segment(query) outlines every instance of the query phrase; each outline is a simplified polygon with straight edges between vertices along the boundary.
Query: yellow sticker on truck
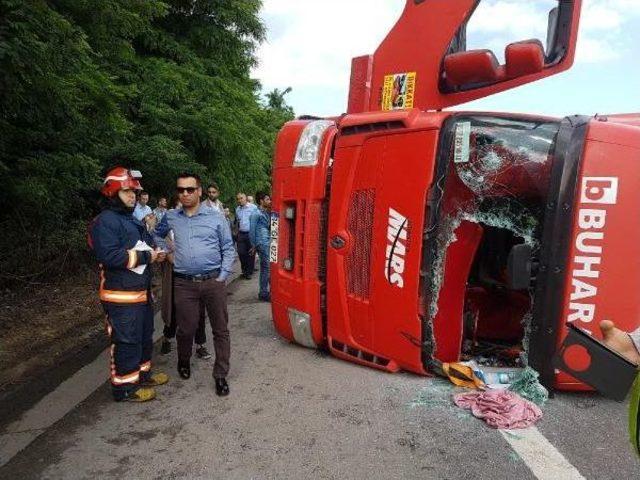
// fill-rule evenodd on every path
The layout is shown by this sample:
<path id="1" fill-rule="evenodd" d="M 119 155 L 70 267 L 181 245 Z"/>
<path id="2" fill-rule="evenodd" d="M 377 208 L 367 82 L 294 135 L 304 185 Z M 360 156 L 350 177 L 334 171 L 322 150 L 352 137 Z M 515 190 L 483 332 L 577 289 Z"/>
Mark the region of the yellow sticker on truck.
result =
<path id="1" fill-rule="evenodd" d="M 382 110 L 392 110 L 413 108 L 414 102 L 416 83 L 416 72 L 402 73 L 387 75 L 384 78 L 382 101 Z"/>

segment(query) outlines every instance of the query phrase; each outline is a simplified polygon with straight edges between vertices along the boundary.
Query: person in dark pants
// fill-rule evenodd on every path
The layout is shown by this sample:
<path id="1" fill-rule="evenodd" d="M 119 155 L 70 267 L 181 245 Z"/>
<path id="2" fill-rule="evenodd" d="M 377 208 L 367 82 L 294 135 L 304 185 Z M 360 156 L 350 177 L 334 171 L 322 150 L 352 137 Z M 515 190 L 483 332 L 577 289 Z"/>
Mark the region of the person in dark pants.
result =
<path id="1" fill-rule="evenodd" d="M 163 338 L 160 353 L 164 355 L 171 353 L 171 339 L 176 337 L 177 326 L 174 296 L 173 260 L 173 253 L 167 256 L 167 261 L 162 264 L 162 307 L 161 311 L 164 325 L 163 330 Z M 211 355 L 205 346 L 206 342 L 206 329 L 205 306 L 201 301 L 199 316 L 198 327 L 195 333 L 196 355 L 200 359 L 206 360 L 211 358 Z"/>
<path id="2" fill-rule="evenodd" d="M 135 191 L 142 188 L 138 180 L 141 176 L 139 172 L 116 166 L 107 173 L 101 192 L 107 201 L 106 207 L 92 222 L 89 229 L 89 243 L 99 262 L 101 277 L 99 296 L 106 315 L 106 328 L 111 344 L 110 378 L 114 400 L 142 402 L 155 398 L 155 390 L 151 388 L 168 382 L 168 376 L 163 373 L 151 373 L 151 362 L 153 347 L 153 309 L 151 293 L 151 280 L 152 276 L 150 264 L 165 261 L 165 252 L 152 247 L 153 241 L 145 226 L 133 216 L 136 197 Z"/>
<path id="3" fill-rule="evenodd" d="M 259 290 L 258 299 L 267 302 L 271 301 L 269 284 L 270 266 L 269 249 L 270 251 L 271 211 L 271 198 L 269 194 L 264 192 L 258 192 L 256 195 L 256 200 L 259 206 L 258 211 L 254 212 L 250 219 L 250 239 L 252 247 L 259 257 L 260 261 Z"/>
<path id="4" fill-rule="evenodd" d="M 164 355 L 171 353 L 171 339 L 175 338 L 177 326 L 176 317 L 176 306 L 173 296 L 173 253 L 167 254 L 167 261 L 162 264 L 162 321 L 164 324 L 162 331 L 162 344 L 160 347 L 160 353 Z M 196 357 L 206 360 L 210 359 L 211 355 L 207 349 L 206 345 L 207 341 L 207 333 L 205 329 L 205 305 L 201 303 L 197 329 L 195 338 L 196 344 Z M 170 231 L 165 240 L 168 248 L 172 250 L 173 246 L 172 234 Z"/>
<path id="5" fill-rule="evenodd" d="M 177 326 L 178 372 L 183 379 L 189 379 L 191 374 L 190 361 L 194 336 L 197 328 L 201 301 L 205 305 L 211 324 L 215 354 L 215 361 L 213 371 L 216 393 L 221 396 L 229 394 L 229 386 L 226 380 L 229 370 L 230 344 L 228 324 L 226 280 L 232 272 L 235 253 L 229 225 L 222 214 L 201 204 L 200 199 L 202 194 L 201 181 L 196 174 L 186 173 L 179 176 L 177 180 L 177 190 L 183 209 L 168 212 L 155 230 L 156 241 L 162 245 L 169 231 L 173 231 L 174 239 L 173 255 L 174 259 L 174 297 Z"/>
<path id="6" fill-rule="evenodd" d="M 245 193 L 239 192 L 236 197 L 238 205 L 235 212 L 238 232 L 237 237 L 237 243 L 238 255 L 240 259 L 242 272 L 242 277 L 246 279 L 250 279 L 254 271 L 255 265 L 255 251 L 252 247 L 249 236 L 250 226 L 250 218 L 253 213 L 257 212 L 257 206 L 247 201 L 247 197 Z"/>
<path id="7" fill-rule="evenodd" d="M 164 325 L 163 332 L 163 340 L 161 346 L 160 353 L 164 355 L 171 353 L 171 339 L 175 338 L 177 326 L 176 321 L 174 297 L 173 292 L 173 269 L 174 257 L 172 253 L 168 253 L 166 262 L 162 263 L 161 269 L 162 273 L 162 295 L 161 312 Z M 205 306 L 201 303 L 198 326 L 195 334 L 196 352 L 197 357 L 204 360 L 210 359 L 211 355 L 206 348 L 206 335 Z M 173 233 L 170 231 L 165 240 L 166 245 L 170 251 L 173 249 Z M 181 209 L 182 207 L 179 201 L 175 201 L 175 209 Z"/>

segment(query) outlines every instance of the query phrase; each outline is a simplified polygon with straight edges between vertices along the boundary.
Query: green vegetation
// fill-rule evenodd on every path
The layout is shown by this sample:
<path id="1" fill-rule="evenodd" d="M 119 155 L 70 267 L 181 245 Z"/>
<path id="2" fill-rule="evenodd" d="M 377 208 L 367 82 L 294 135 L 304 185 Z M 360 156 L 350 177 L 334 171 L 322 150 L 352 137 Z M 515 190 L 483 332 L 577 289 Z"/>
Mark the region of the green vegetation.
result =
<path id="1" fill-rule="evenodd" d="M 0 285 L 47 279 L 86 263 L 85 233 L 88 220 L 96 213 L 97 193 L 104 168 L 120 162 L 143 171 L 143 186 L 154 195 L 170 195 L 176 173 L 187 170 L 201 174 L 204 178 L 218 182 L 228 202 L 237 190 L 253 191 L 269 187 L 271 158 L 275 136 L 281 125 L 294 115 L 283 99 L 288 90 L 270 92 L 265 103 L 259 98 L 260 84 L 249 77 L 256 48 L 266 34 L 258 16 L 262 0 L 0 0 L 0 179 L 3 187 L 0 191 Z"/>

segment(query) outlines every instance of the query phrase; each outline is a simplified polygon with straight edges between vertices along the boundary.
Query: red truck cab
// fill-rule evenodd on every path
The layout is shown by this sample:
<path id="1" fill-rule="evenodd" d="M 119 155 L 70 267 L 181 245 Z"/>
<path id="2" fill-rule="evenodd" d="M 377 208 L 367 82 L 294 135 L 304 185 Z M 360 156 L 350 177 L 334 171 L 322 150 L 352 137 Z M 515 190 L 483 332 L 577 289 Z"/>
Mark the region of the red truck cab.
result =
<path id="1" fill-rule="evenodd" d="M 635 299 L 640 283 L 640 265 L 633 247 L 640 237 L 640 223 L 632 220 L 640 205 L 640 139 L 639 116 L 545 118 L 527 115 L 445 111 L 441 109 L 553 75 L 570 67 L 573 61 L 581 1 L 562 1 L 550 12 L 547 47 L 534 40 L 511 43 L 505 49 L 505 65 L 500 65 L 489 50 L 465 50 L 464 29 L 479 1 L 408 0 L 403 15 L 374 55 L 353 59 L 348 114 L 328 119 L 303 117 L 285 125 L 278 136 L 274 158 L 271 263 L 272 310 L 275 328 L 284 338 L 309 348 L 326 348 L 336 357 L 389 372 L 404 370 L 426 375 L 437 363 L 495 355 L 538 369 L 545 385 L 562 389 L 585 389 L 583 384 L 556 369 L 552 360 L 566 333 L 566 322 L 573 322 L 598 336 L 597 323 L 604 319 L 614 320 L 621 329 L 631 330 L 640 325 L 640 303 Z M 579 368 L 586 360 L 576 351 L 564 360 Z"/>

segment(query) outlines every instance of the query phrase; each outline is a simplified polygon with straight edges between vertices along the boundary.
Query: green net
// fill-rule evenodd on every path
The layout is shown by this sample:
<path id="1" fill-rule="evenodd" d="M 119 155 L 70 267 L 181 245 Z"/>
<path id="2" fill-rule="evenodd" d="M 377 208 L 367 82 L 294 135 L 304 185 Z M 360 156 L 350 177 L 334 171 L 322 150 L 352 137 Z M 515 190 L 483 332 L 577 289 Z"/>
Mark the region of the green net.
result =
<path id="1" fill-rule="evenodd" d="M 526 367 L 510 385 L 509 389 L 517 394 L 541 407 L 545 404 L 548 399 L 548 390 L 538 382 L 539 373 L 530 367 Z"/>

